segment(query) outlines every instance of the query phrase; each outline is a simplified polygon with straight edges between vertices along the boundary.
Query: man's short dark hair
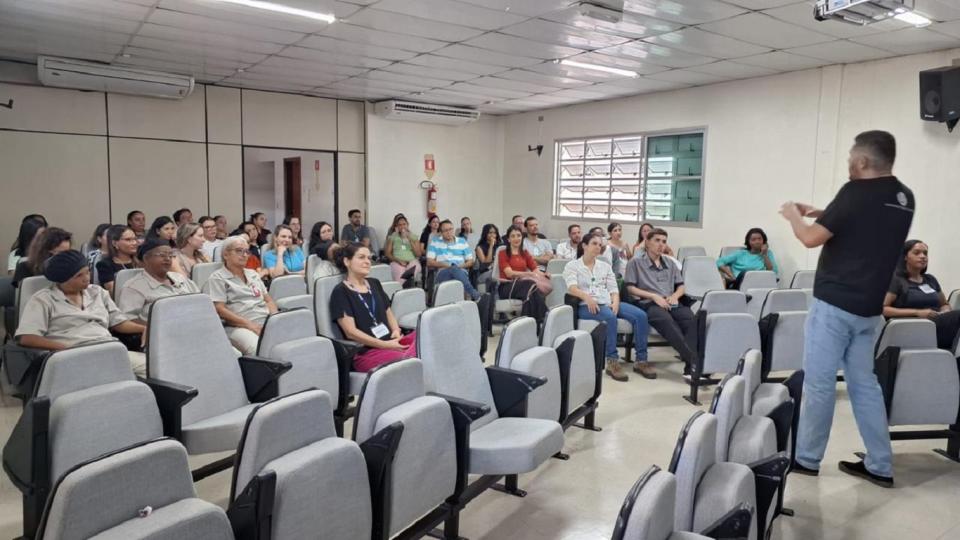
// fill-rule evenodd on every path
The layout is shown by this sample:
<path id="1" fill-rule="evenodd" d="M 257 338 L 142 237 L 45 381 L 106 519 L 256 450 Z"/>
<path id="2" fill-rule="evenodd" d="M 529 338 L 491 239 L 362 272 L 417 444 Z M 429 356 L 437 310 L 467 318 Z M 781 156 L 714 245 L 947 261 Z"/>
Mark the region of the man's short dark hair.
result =
<path id="1" fill-rule="evenodd" d="M 657 236 L 661 236 L 668 237 L 667 231 L 661 228 L 655 228 L 648 232 L 646 240 L 650 240 Z"/>
<path id="2" fill-rule="evenodd" d="M 537 219 L 536 217 L 532 216 L 528 216 L 524 221 L 524 227 L 526 228 L 530 222 L 531 221 L 536 221 Z"/>
<path id="3" fill-rule="evenodd" d="M 567 227 L 568 235 L 571 233 L 574 228 L 580 228 L 580 225 L 578 224 L 572 224 Z"/>
<path id="4" fill-rule="evenodd" d="M 894 136 L 887 131 L 873 130 L 860 133 L 855 138 L 855 146 L 863 150 L 870 155 L 871 163 L 871 167 L 878 169 L 888 169 L 893 167 L 896 156 L 896 142 Z"/>
<path id="5" fill-rule="evenodd" d="M 521 218 L 524 216 L 520 215 L 515 215 L 511 217 L 511 222 L 515 221 L 517 218 Z"/>
<path id="6" fill-rule="evenodd" d="M 188 208 L 181 208 L 173 213 L 172 217 L 175 223 L 179 223 L 181 215 L 186 212 L 190 212 L 192 213 Z"/>
<path id="7" fill-rule="evenodd" d="M 133 210 L 127 214 L 127 222 L 128 224 L 132 220 L 135 215 L 139 214 L 143 215 L 143 212 L 138 210 Z"/>
<path id="8" fill-rule="evenodd" d="M 202 226 L 204 222 L 209 221 L 214 221 L 215 223 L 215 218 L 208 216 L 204 215 L 206 216 L 201 216 L 196 222 Z"/>
<path id="9" fill-rule="evenodd" d="M 361 210 L 357 209 L 351 209 L 348 213 L 348 217 L 352 218 L 355 215 L 353 214 L 357 214 L 361 213 Z"/>
<path id="10" fill-rule="evenodd" d="M 445 219 L 440 222 L 438 226 L 438 229 L 443 229 L 441 228 L 445 225 L 443 224 L 447 224 L 451 225 L 452 228 L 453 226 L 453 224 L 449 219 Z"/>

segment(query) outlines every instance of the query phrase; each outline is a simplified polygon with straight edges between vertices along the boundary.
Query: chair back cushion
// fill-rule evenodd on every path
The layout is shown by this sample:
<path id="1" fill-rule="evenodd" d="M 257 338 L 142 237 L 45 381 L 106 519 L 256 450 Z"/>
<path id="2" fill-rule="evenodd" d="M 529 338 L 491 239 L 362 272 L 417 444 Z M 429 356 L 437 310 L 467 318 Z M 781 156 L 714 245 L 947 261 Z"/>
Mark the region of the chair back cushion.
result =
<path id="1" fill-rule="evenodd" d="M 889 425 L 949 425 L 957 423 L 957 412 L 960 407 L 960 376 L 957 369 L 957 361 L 949 351 L 939 349 L 901 350 L 889 415 Z"/>
<path id="2" fill-rule="evenodd" d="M 887 347 L 898 347 L 902 350 L 911 349 L 932 349 L 937 348 L 937 336 L 935 323 L 927 319 L 892 319 L 887 321 L 880 334 L 875 349 L 875 356 L 881 354 Z"/>
<path id="3" fill-rule="evenodd" d="M 257 355 L 272 359 L 272 352 L 275 346 L 291 341 L 317 336 L 314 315 L 309 309 L 295 309 L 293 310 L 274 313 L 268 316 L 264 323 L 262 332 L 258 344 Z"/>
<path id="4" fill-rule="evenodd" d="M 744 394 L 744 411 L 752 411 L 753 395 L 762 382 L 762 352 L 758 349 L 751 349 L 744 354 L 742 359 L 743 367 L 738 374 L 744 378 L 745 385 Z"/>
<path id="5" fill-rule="evenodd" d="M 454 280 L 449 280 L 436 285 L 433 303 L 434 306 L 441 306 L 458 302 L 464 300 L 464 288 L 461 282 Z"/>
<path id="6" fill-rule="evenodd" d="M 330 300 L 334 289 L 339 283 L 343 281 L 343 277 L 339 275 L 329 276 L 316 279 L 314 286 L 314 313 L 316 320 L 316 326 L 320 335 L 333 339 L 344 339 L 337 322 L 333 320 L 330 309 Z"/>
<path id="7" fill-rule="evenodd" d="M 28 277 L 20 281 L 17 288 L 16 299 L 18 312 L 18 320 L 22 319 L 23 312 L 30 298 L 37 292 L 51 285 L 51 282 L 41 275 Z"/>
<path id="8" fill-rule="evenodd" d="M 304 276 L 293 274 L 278 277 L 273 279 L 270 284 L 269 291 L 270 296 L 275 300 L 293 296 L 306 294 L 307 290 L 306 283 Z"/>
<path id="9" fill-rule="evenodd" d="M 742 291 L 726 290 L 714 290 L 704 296 L 701 308 L 711 314 L 730 313 L 747 313 L 747 301 L 746 296 Z"/>
<path id="10" fill-rule="evenodd" d="M 552 308 L 548 311 L 544 322 L 541 343 L 545 346 L 555 347 L 559 345 L 557 342 L 557 338 L 562 335 L 574 330 L 574 315 L 572 306 L 568 305 L 563 305 Z"/>
<path id="11" fill-rule="evenodd" d="M 376 279 L 382 283 L 393 281 L 392 272 L 389 265 L 385 264 L 377 264 L 371 266 L 369 275 L 368 277 Z"/>
<path id="12" fill-rule="evenodd" d="M 777 313 L 785 311 L 808 311 L 808 301 L 806 293 L 799 289 L 776 289 L 769 292 L 766 297 L 761 310 L 761 316 L 765 316 L 770 313 Z"/>
<path id="13" fill-rule="evenodd" d="M 688 256 L 683 260 L 682 275 L 687 294 L 697 297 L 703 297 L 708 291 L 715 290 L 722 290 L 724 286 L 714 258 L 705 256 Z"/>
<path id="14" fill-rule="evenodd" d="M 340 390 L 339 385 L 339 369 L 333 344 L 328 338 L 313 336 L 288 341 L 274 347 L 270 357 L 277 360 L 290 362 L 292 366 L 288 372 L 282 374 L 278 382 L 280 395 L 287 395 L 313 388 L 327 392 L 333 404 L 338 403 Z"/>
<path id="15" fill-rule="evenodd" d="M 731 435 L 737 423 L 744 414 L 744 402 L 745 382 L 742 376 L 735 375 L 727 375 L 717 388 L 710 412 L 717 417 L 716 457 L 717 461 L 728 461 L 728 452 Z"/>
<path id="16" fill-rule="evenodd" d="M 514 357 L 523 352 L 538 346 L 537 329 L 536 321 L 531 317 L 520 317 L 509 322 L 504 329 L 497 349 L 496 360 L 496 365 L 510 369 Z"/>
<path id="17" fill-rule="evenodd" d="M 208 263 L 199 263 L 195 264 L 191 272 L 191 280 L 196 284 L 198 288 L 202 290 L 205 284 L 213 273 L 223 267 L 222 262 L 212 262 Z"/>
<path id="18" fill-rule="evenodd" d="M 613 535 L 613 540 L 669 540 L 674 527 L 674 510 L 676 499 L 676 480 L 673 474 L 660 470 L 658 466 L 653 466 L 640 477 L 629 492 L 623 504 Z"/>
<path id="19" fill-rule="evenodd" d="M 698 486 L 703 475 L 716 461 L 717 420 L 715 416 L 698 412 L 685 425 L 678 440 L 671 465 L 671 472 L 676 476 L 677 486 L 674 529 L 684 531 L 693 531 L 694 505 Z"/>
<path id="20" fill-rule="evenodd" d="M 135 377 L 131 368 L 126 347 L 119 342 L 111 341 L 65 349 L 51 354 L 45 362 L 39 375 L 34 395 L 48 397 L 53 404 L 61 395 L 109 383 L 124 381 L 135 381 Z"/>
<path id="21" fill-rule="evenodd" d="M 466 324 L 466 333 L 475 343 L 475 348 L 476 354 L 480 354 L 482 343 L 484 339 L 478 303 L 471 300 L 461 300 L 455 303 L 461 308 Z"/>
<path id="22" fill-rule="evenodd" d="M 773 289 L 778 286 L 776 273 L 772 271 L 757 271 L 755 270 L 746 272 L 741 283 L 740 289 L 745 290 L 753 288 L 762 288 Z"/>

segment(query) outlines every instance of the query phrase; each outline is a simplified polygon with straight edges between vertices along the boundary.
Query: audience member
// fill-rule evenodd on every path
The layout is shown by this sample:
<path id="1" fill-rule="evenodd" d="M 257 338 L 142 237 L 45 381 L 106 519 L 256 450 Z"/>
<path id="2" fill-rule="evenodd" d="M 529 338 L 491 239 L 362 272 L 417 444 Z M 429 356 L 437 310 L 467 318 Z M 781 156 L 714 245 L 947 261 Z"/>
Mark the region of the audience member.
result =
<path id="1" fill-rule="evenodd" d="M 267 227 L 267 218 L 265 213 L 261 212 L 256 212 L 250 215 L 249 221 L 254 224 L 257 229 L 257 235 L 253 242 L 258 249 L 257 253 L 259 254 L 259 250 L 260 246 L 267 244 L 269 240 L 270 231 Z"/>
<path id="2" fill-rule="evenodd" d="M 45 267 L 43 274 L 52 283 L 49 287 L 36 292 L 27 302 L 16 331 L 16 338 L 20 346 L 48 350 L 60 350 L 86 344 L 115 340 L 110 330 L 122 334 L 143 334 L 145 327 L 133 320 L 119 309 L 104 289 L 91 283 L 91 277 L 86 258 L 78 251 L 68 249 L 51 257 Z M 145 356 L 139 352 L 129 352 L 130 363 L 136 375 L 145 377 Z"/>
<path id="3" fill-rule="evenodd" d="M 576 224 L 572 224 L 567 227 L 568 235 L 568 239 L 558 244 L 556 251 L 557 258 L 568 260 L 572 260 L 577 258 L 577 250 L 582 238 L 581 227 Z"/>
<path id="4" fill-rule="evenodd" d="M 773 253 L 768 246 L 766 233 L 761 228 L 751 228 L 746 234 L 744 243 L 745 247 L 718 259 L 717 265 L 727 284 L 728 288 L 738 289 L 745 273 L 749 271 L 760 271 L 765 270 L 778 272 L 778 267 Z"/>
<path id="5" fill-rule="evenodd" d="M 201 250 L 208 261 L 214 260 L 214 250 L 222 244 L 222 240 L 217 239 L 217 225 L 215 219 L 209 216 L 202 216 L 198 222 L 201 227 L 204 240 Z"/>
<path id="6" fill-rule="evenodd" d="M 590 229 L 587 233 L 601 238 L 602 252 L 598 257 L 609 264 L 614 268 L 618 259 L 616 251 L 607 243 L 607 238 L 604 229 L 598 226 Z"/>
<path id="7" fill-rule="evenodd" d="M 334 229 L 332 225 L 324 221 L 316 222 L 311 230 L 309 246 L 312 255 L 317 255 L 320 260 L 316 265 L 313 275 L 311 279 L 315 280 L 320 277 L 324 277 L 341 273 L 335 264 L 336 254 L 340 247 L 334 236 Z"/>
<path id="8" fill-rule="evenodd" d="M 960 326 L 960 311 L 952 310 L 938 280 L 927 272 L 928 264 L 928 246 L 920 240 L 908 240 L 905 245 L 894 276 L 884 300 L 883 315 L 888 318 L 925 318 L 933 321 L 936 325 L 938 347 L 952 351 Z"/>
<path id="9" fill-rule="evenodd" d="M 201 292 L 194 282 L 171 270 L 174 252 L 167 243 L 155 238 L 144 241 L 138 248 L 138 258 L 142 263 L 144 271 L 127 281 L 122 287 L 123 293 L 117 302 L 119 309 L 132 319 L 145 325 L 149 319 L 150 308 L 156 300 L 166 297 Z"/>
<path id="10" fill-rule="evenodd" d="M 523 241 L 523 248 L 531 255 L 541 268 L 545 268 L 548 261 L 554 258 L 553 249 L 551 243 L 539 235 L 539 224 L 537 219 L 531 216 L 526 218 L 524 222 L 524 228 L 526 236 Z"/>
<path id="11" fill-rule="evenodd" d="M 538 326 L 542 324 L 547 313 L 546 296 L 553 290 L 549 277 L 540 270 L 531 254 L 523 246 L 523 234 L 518 228 L 511 226 L 507 232 L 508 243 L 498 256 L 499 297 L 504 299 L 509 298 L 523 300 L 522 315 L 533 317 L 537 321 Z"/>
<path id="12" fill-rule="evenodd" d="M 172 262 L 172 266 L 173 270 L 181 274 L 188 279 L 191 278 L 193 268 L 196 264 L 210 262 L 202 250 L 204 239 L 204 230 L 196 223 L 188 223 L 180 226 L 177 231 L 175 256 Z"/>
<path id="13" fill-rule="evenodd" d="M 340 235 L 340 241 L 344 243 L 350 243 L 355 242 L 360 243 L 369 248 L 371 240 L 369 230 L 362 222 L 362 212 L 358 209 L 353 209 L 348 212 L 349 223 L 345 224 Z"/>
<path id="14" fill-rule="evenodd" d="M 421 250 L 425 252 L 428 248 L 431 242 L 436 238 L 440 236 L 439 228 L 440 226 L 440 218 L 436 215 L 431 215 L 428 219 L 428 221 L 421 234 L 419 240 L 421 246 Z"/>
<path id="15" fill-rule="evenodd" d="M 17 237 L 8 256 L 7 267 L 8 274 L 12 275 L 16 270 L 19 263 L 27 258 L 31 244 L 46 228 L 44 221 L 28 216 L 22 220 Z"/>
<path id="16" fill-rule="evenodd" d="M 480 239 L 479 235 L 474 232 L 471 219 L 468 217 L 462 217 L 460 221 L 460 228 L 457 233 L 457 235 L 467 240 L 467 242 L 472 248 L 476 247 Z"/>
<path id="17" fill-rule="evenodd" d="M 284 219 L 283 223 L 289 227 L 292 233 L 292 245 L 302 246 L 304 242 L 302 231 L 302 224 L 300 218 L 296 216 L 288 216 Z"/>
<path id="18" fill-rule="evenodd" d="M 232 344 L 244 355 L 255 355 L 263 324 L 269 314 L 277 312 L 277 307 L 268 293 L 267 288 L 257 273 L 245 267 L 249 252 L 248 242 L 244 238 L 236 236 L 225 240 L 222 249 L 224 267 L 214 272 L 204 285 L 203 292 L 209 295 L 213 301 L 217 312 L 226 326 L 226 332 Z"/>
<path id="19" fill-rule="evenodd" d="M 89 266 L 95 264 L 102 254 L 107 252 L 108 246 L 107 231 L 111 225 L 110 223 L 102 223 L 96 227 L 89 241 L 85 243 L 81 251 L 88 259 Z"/>
<path id="20" fill-rule="evenodd" d="M 216 240 L 224 240 L 228 235 L 229 230 L 227 221 L 224 215 L 218 215 L 214 217 L 216 225 Z"/>
<path id="21" fill-rule="evenodd" d="M 635 257 L 638 250 L 644 249 L 646 239 L 649 234 L 655 228 L 650 222 L 645 222 L 640 225 L 637 244 L 634 247 Z M 661 256 L 665 256 L 669 258 L 679 266 L 680 266 L 680 262 L 676 258 L 674 251 L 668 244 L 665 244 Z"/>
<path id="22" fill-rule="evenodd" d="M 580 319 L 596 320 L 604 322 L 606 326 L 606 373 L 616 381 L 625 381 L 629 379 L 620 366 L 617 344 L 617 318 L 628 320 L 632 326 L 637 363 L 647 363 L 647 344 L 649 328 L 645 312 L 639 308 L 628 303 L 621 303 L 616 278 L 610 264 L 598 258 L 604 247 L 601 237 L 589 232 L 582 240 L 577 259 L 569 262 L 565 267 L 563 277 L 568 289 L 568 293 L 578 298 L 580 302 L 578 313 Z M 651 370 L 653 368 L 644 367 L 634 369 Z"/>
<path id="23" fill-rule="evenodd" d="M 188 223 L 192 223 L 194 221 L 192 212 L 187 208 L 181 208 L 173 213 L 172 217 L 174 222 L 178 227 Z"/>
<path id="24" fill-rule="evenodd" d="M 120 270 L 138 268 L 139 264 L 136 258 L 138 246 L 136 236 L 132 229 L 124 225 L 111 225 L 107 231 L 107 252 L 95 265 L 99 284 L 113 296 L 115 277 Z"/>
<path id="25" fill-rule="evenodd" d="M 295 244 L 292 231 L 289 226 L 281 224 L 277 226 L 271 240 L 271 247 L 262 254 L 263 267 L 269 271 L 269 277 L 274 278 L 290 274 L 296 274 L 303 275 L 305 267 L 305 256 L 299 246 Z"/>
<path id="26" fill-rule="evenodd" d="M 685 365 L 684 373 L 688 374 L 696 359 L 696 326 L 693 313 L 688 306 L 681 271 L 673 261 L 662 255 L 667 241 L 667 232 L 662 229 L 656 228 L 650 231 L 644 245 L 627 265 L 624 280 L 629 301 L 646 312 L 649 324 L 677 351 Z M 651 368 L 644 373 L 641 367 L 640 373 L 650 379 Z"/>
<path id="27" fill-rule="evenodd" d="M 142 242 L 146 236 L 146 218 L 144 212 L 137 210 L 133 210 L 127 214 L 126 222 L 128 227 L 132 229 L 136 235 L 138 242 Z"/>
<path id="28" fill-rule="evenodd" d="M 47 227 L 36 236 L 30 244 L 25 260 L 19 261 L 12 280 L 12 286 L 17 287 L 20 281 L 29 277 L 43 275 L 44 266 L 48 259 L 57 254 L 71 249 L 72 233 L 57 227 Z"/>
<path id="29" fill-rule="evenodd" d="M 613 269 L 618 276 L 623 276 L 627 263 L 633 255 L 633 250 L 629 243 L 622 238 L 622 224 L 613 222 L 608 225 L 607 230 L 609 237 L 608 244 L 616 256 L 616 264 Z"/>
<path id="30" fill-rule="evenodd" d="M 153 221 L 149 230 L 146 235 L 147 238 L 158 238 L 167 241 L 170 246 L 176 248 L 177 227 L 176 223 L 168 216 L 163 215 L 158 217 Z"/>
<path id="31" fill-rule="evenodd" d="M 498 228 L 493 224 L 487 224 L 483 226 L 479 242 L 475 249 L 476 256 L 478 264 L 478 272 L 482 274 L 488 271 L 493 267 L 497 249 L 503 245 Z"/>
<path id="32" fill-rule="evenodd" d="M 336 320 L 345 338 L 360 344 L 365 348 L 353 358 L 353 371 L 368 372 L 385 363 L 416 356 L 416 331 L 403 337 L 398 323 L 390 307 L 390 301 L 378 280 L 368 277 L 371 265 L 370 249 L 358 242 L 350 242 L 338 251 L 338 267 L 344 274 L 344 281 L 337 285 L 332 292 L 329 307 L 332 318 Z"/>
<path id="33" fill-rule="evenodd" d="M 385 257 L 389 260 L 393 281 L 405 281 L 414 280 L 421 272 L 421 267 L 418 259 L 424 254 L 418 242 L 412 236 L 407 218 L 402 214 L 398 214 L 391 225 L 391 232 L 385 242 L 384 251 Z"/>
<path id="34" fill-rule="evenodd" d="M 474 265 L 475 257 L 465 239 L 454 236 L 454 226 L 449 220 L 445 220 L 440 223 L 440 230 L 441 236 L 430 242 L 427 252 L 427 267 L 439 269 L 434 280 L 436 284 L 453 279 L 459 281 L 463 284 L 465 292 L 475 301 L 479 299 L 480 295 L 470 281 L 468 271 Z"/>

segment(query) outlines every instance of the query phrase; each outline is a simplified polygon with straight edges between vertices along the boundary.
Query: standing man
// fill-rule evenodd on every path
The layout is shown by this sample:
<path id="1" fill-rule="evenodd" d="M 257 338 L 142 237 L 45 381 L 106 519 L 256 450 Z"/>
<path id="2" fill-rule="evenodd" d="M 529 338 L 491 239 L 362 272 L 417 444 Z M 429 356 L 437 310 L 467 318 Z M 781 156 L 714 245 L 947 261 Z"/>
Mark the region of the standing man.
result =
<path id="1" fill-rule="evenodd" d="M 523 248 L 531 254 L 539 266 L 544 270 L 548 262 L 555 257 L 551 243 L 539 235 L 539 226 L 537 218 L 530 216 L 524 222 L 524 227 L 526 236 L 523 241 Z"/>
<path id="2" fill-rule="evenodd" d="M 915 201 L 912 191 L 891 174 L 897 151 L 894 137 L 885 131 L 867 131 L 857 135 L 848 160 L 850 179 L 824 211 L 808 205 L 790 202 L 784 204 L 780 212 L 790 223 L 796 237 L 808 248 L 823 246 L 816 273 L 813 301 L 805 328 L 804 386 L 795 460 L 793 471 L 816 476 L 827 445 L 835 406 L 837 369 L 843 369 L 851 403 L 861 437 L 867 450 L 864 460 L 855 462 L 840 461 L 839 469 L 883 487 L 893 487 L 892 454 L 883 395 L 874 372 L 873 348 L 882 311 L 883 300 L 914 215 Z M 805 223 L 804 217 L 817 218 L 813 224 Z"/>
<path id="3" fill-rule="evenodd" d="M 568 240 L 565 241 L 558 244 L 556 252 L 557 257 L 561 259 L 572 260 L 578 258 L 577 255 L 578 247 L 582 238 L 581 227 L 575 223 L 568 226 Z"/>
<path id="4" fill-rule="evenodd" d="M 354 243 L 360 243 L 369 249 L 370 245 L 370 238 L 369 229 L 362 222 L 362 212 L 358 209 L 353 209 L 348 212 L 349 222 L 343 228 L 340 237 L 340 241 L 345 244 Z"/>
<path id="5" fill-rule="evenodd" d="M 445 220 L 439 224 L 440 237 L 436 237 L 429 243 L 427 253 L 427 267 L 438 269 L 435 279 L 436 284 L 453 279 L 459 281 L 463 284 L 465 292 L 475 301 L 480 298 L 480 294 L 474 287 L 470 281 L 468 271 L 473 266 L 475 259 L 473 251 L 467 243 L 465 239 L 454 234 L 454 227 L 451 221 Z"/>

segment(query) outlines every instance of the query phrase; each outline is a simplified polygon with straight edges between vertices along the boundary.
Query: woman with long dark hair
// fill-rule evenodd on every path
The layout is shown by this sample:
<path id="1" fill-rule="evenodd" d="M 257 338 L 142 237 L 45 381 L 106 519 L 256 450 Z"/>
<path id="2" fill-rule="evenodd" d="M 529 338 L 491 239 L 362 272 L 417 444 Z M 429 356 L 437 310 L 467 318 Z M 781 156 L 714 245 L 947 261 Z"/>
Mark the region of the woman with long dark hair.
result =
<path id="1" fill-rule="evenodd" d="M 8 258 L 7 266 L 8 274 L 13 274 L 21 260 L 26 259 L 32 242 L 47 226 L 46 222 L 41 218 L 43 216 L 31 215 L 26 217 L 22 220 L 16 241 L 14 243 Z"/>
<path id="2" fill-rule="evenodd" d="M 497 249 L 503 244 L 498 228 L 493 224 L 485 224 L 482 229 L 479 241 L 475 249 L 478 265 L 478 272 L 482 274 L 490 270 L 494 264 Z"/>
<path id="3" fill-rule="evenodd" d="M 952 350 L 960 327 L 960 311 L 952 310 L 937 279 L 927 272 L 929 249 L 926 243 L 919 240 L 908 240 L 904 245 L 901 258 L 884 301 L 883 315 L 888 318 L 922 318 L 931 320 L 936 324 L 938 347 L 943 349 Z"/>
<path id="4" fill-rule="evenodd" d="M 147 238 L 157 238 L 168 242 L 171 248 L 176 248 L 177 226 L 173 219 L 165 215 L 161 215 L 153 221 L 146 235 Z"/>
<path id="5" fill-rule="evenodd" d="M 296 216 L 288 216 L 284 219 L 283 224 L 289 227 L 292 233 L 292 244 L 298 246 L 302 246 L 304 242 L 302 231 L 302 223 L 300 218 Z"/>
<path id="6" fill-rule="evenodd" d="M 546 297 L 552 290 L 549 276 L 541 271 L 530 253 L 523 246 L 523 232 L 518 228 L 511 225 L 506 232 L 507 244 L 498 256 L 499 298 L 511 298 L 523 300 L 522 314 L 533 317 L 539 325 L 543 322 L 547 311 Z"/>
<path id="7" fill-rule="evenodd" d="M 310 279 L 315 280 L 320 277 L 340 274 L 335 262 L 336 258 L 336 254 L 340 247 L 336 240 L 334 228 L 330 223 L 323 221 L 315 223 L 311 230 L 309 245 L 311 255 L 317 255 L 320 260 L 316 265 L 313 274 Z"/>
<path id="8" fill-rule="evenodd" d="M 13 286 L 17 287 L 19 282 L 28 277 L 43 275 L 45 262 L 54 255 L 71 249 L 72 233 L 57 227 L 47 227 L 40 232 L 29 245 L 26 258 L 18 263 L 12 281 Z"/>
<path id="9" fill-rule="evenodd" d="M 412 237 L 407 218 L 402 214 L 397 214 L 390 228 L 392 232 L 388 235 L 384 248 L 384 254 L 389 261 L 393 279 L 399 282 L 413 280 L 421 273 L 421 266 L 418 259 L 424 254 L 419 242 Z"/>
<path id="10" fill-rule="evenodd" d="M 113 295 L 114 289 L 115 276 L 120 270 L 136 268 L 140 266 L 136 256 L 138 245 L 136 234 L 133 229 L 125 225 L 111 225 L 107 231 L 107 251 L 96 264 L 97 278 L 101 286 Z"/>

